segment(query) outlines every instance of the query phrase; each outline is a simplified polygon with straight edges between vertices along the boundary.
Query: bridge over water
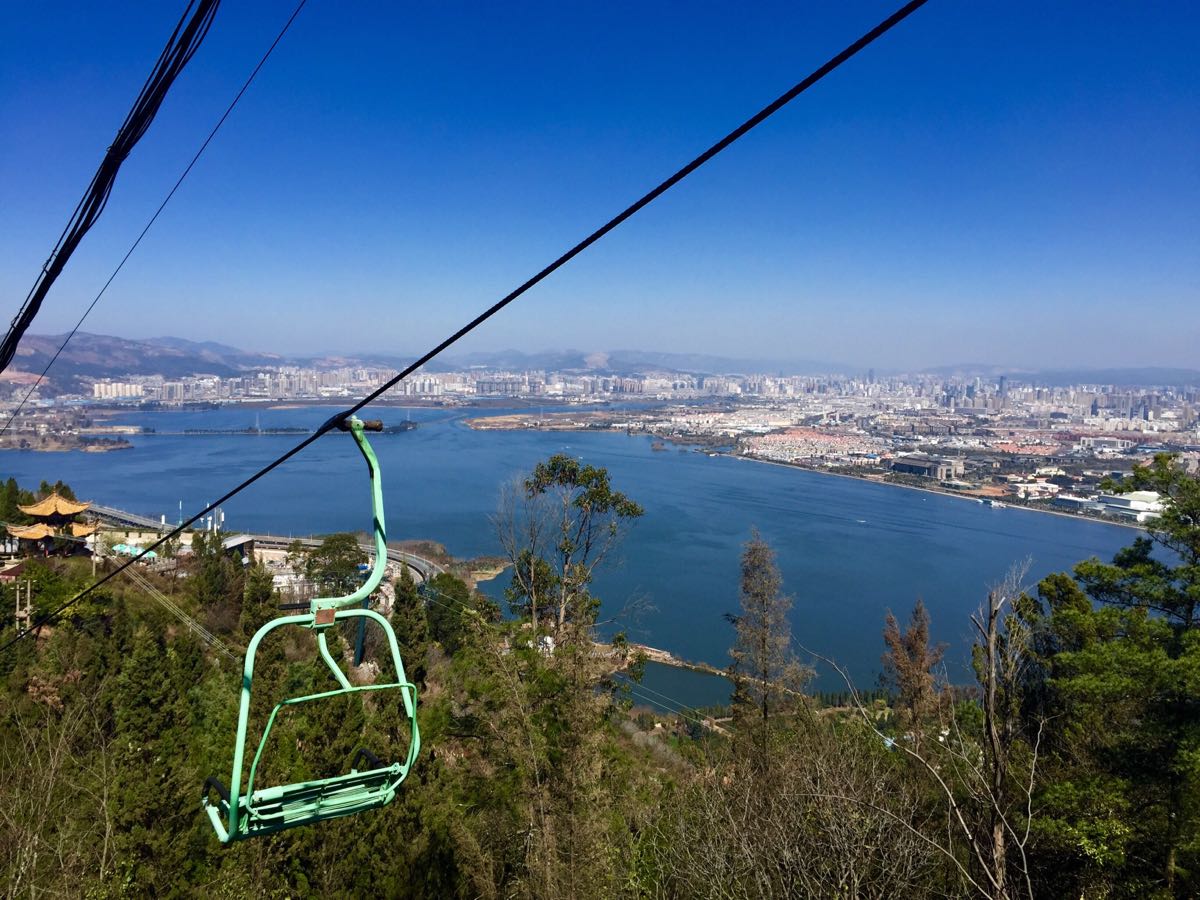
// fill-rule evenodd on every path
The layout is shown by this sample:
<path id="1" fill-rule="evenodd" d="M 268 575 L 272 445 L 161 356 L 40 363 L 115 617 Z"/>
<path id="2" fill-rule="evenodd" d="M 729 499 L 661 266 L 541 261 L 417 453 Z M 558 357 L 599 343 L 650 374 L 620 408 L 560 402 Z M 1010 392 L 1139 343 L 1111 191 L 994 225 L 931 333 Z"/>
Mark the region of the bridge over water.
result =
<path id="1" fill-rule="evenodd" d="M 128 528 L 136 528 L 149 531 L 162 531 L 166 530 L 161 519 L 156 519 L 122 510 L 93 503 L 90 507 L 89 512 L 94 514 L 102 523 Z"/>

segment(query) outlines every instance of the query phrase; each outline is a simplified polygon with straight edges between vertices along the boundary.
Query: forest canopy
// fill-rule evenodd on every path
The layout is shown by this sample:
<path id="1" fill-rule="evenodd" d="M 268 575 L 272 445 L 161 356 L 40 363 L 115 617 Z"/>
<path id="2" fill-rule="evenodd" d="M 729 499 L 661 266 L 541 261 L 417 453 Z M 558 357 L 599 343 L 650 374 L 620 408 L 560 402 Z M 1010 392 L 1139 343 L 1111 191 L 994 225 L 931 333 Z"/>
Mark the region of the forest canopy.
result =
<path id="1" fill-rule="evenodd" d="M 973 633 L 973 682 L 949 683 L 924 605 L 903 596 L 877 628 L 882 684 L 827 683 L 816 693 L 804 641 L 806 584 L 783 584 L 768 536 L 749 535 L 741 558 L 727 561 L 741 579 L 727 627 L 731 703 L 699 711 L 655 696 L 637 682 L 645 661 L 620 632 L 601 641 L 600 610 L 619 608 L 624 598 L 594 596 L 593 575 L 627 534 L 635 539 L 642 506 L 616 489 L 606 471 L 554 456 L 509 487 L 495 527 L 510 564 L 504 610 L 452 571 L 423 582 L 404 565 L 371 601 L 396 629 L 409 678 L 418 686 L 422 753 L 395 801 L 383 809 L 223 847 L 199 808 L 203 779 L 229 770 L 241 666 L 198 637 L 139 584 L 119 578 L 0 655 L 0 879 L 8 896 L 751 897 L 1192 897 L 1200 890 L 1200 483 L 1165 454 L 1137 471 L 1119 489 L 1152 489 L 1168 500 L 1162 515 L 1111 560 L 1090 559 L 1029 585 L 1020 561 L 1007 573 L 979 573 L 980 589 L 964 584 L 962 629 Z M 263 560 L 230 558 L 216 538 L 197 534 L 179 571 L 141 576 L 236 655 L 285 600 Z M 296 780 L 345 770 L 360 745 L 385 759 L 410 737 L 396 704 L 357 694 L 290 713 L 272 739 L 265 775 Z M 328 687 L 310 632 L 263 643 L 252 719 L 258 729 L 275 701 Z M 90 560 L 52 557 L 25 565 L 38 610 L 50 610 L 91 582 Z M 304 578 L 328 584 L 353 584 L 364 558 L 352 536 L 333 536 L 315 550 L 293 550 Z M 387 654 L 368 640 L 366 661 L 350 673 L 361 683 L 381 676 Z M 11 584 L 3 585 L 0 643 L 17 635 Z M 330 653 L 350 671 L 352 633 L 334 633 Z M 14 504 L 32 498 L 11 481 L 0 492 L 6 522 Z"/>

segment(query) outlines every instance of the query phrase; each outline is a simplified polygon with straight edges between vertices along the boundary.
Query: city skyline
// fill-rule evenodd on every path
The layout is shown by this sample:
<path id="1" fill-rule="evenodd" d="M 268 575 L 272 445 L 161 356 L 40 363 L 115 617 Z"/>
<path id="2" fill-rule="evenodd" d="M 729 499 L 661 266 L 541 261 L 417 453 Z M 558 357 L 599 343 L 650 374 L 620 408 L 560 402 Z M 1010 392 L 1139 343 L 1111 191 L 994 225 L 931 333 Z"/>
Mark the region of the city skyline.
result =
<path id="1" fill-rule="evenodd" d="M 1130 10 L 1027 4 L 930 5 L 723 157 L 531 293 L 457 350 L 654 347 L 663 351 L 810 359 L 899 370 L 970 362 L 1017 367 L 1196 366 L 1200 176 L 1192 161 L 1200 120 L 1194 99 L 1198 68 L 1186 41 L 1197 10 L 1180 2 Z M 306 9 L 220 136 L 87 324 L 87 330 L 141 337 L 170 333 L 233 344 L 266 343 L 281 353 L 421 353 L 874 22 L 886 6 L 867 2 L 854 8 L 701 10 L 681 22 L 667 11 L 614 7 L 400 10 L 377 6 L 353 18 L 319 5 Z M 153 58 L 173 12 L 80 7 L 52 23 L 35 8 L 15 9 L 0 66 L 0 112 L 23 136 L 0 149 L 6 194 L 0 217 L 0 291 L 22 297 Z M 66 331 L 105 279 L 289 10 L 275 5 L 221 10 L 210 37 L 122 172 L 108 209 L 52 293 L 35 331 Z M 1170 321 L 1150 338 L 1136 323 L 1143 321 Z"/>
<path id="2" fill-rule="evenodd" d="M 698 374 L 647 368 L 623 374 L 611 369 L 525 369 L 492 365 L 418 371 L 380 398 L 380 406 L 410 406 L 402 430 L 412 430 L 411 407 L 436 408 L 474 429 L 509 431 L 608 431 L 650 435 L 658 441 L 651 450 L 665 450 L 664 440 L 707 443 L 747 458 L 833 470 L 874 479 L 889 476 L 934 479 L 942 488 L 1003 506 L 1001 498 L 1050 503 L 1084 515 L 1149 517 L 1162 511 L 1154 496 L 1133 507 L 1101 493 L 1095 464 L 1131 466 L 1163 450 L 1176 453 L 1191 472 L 1200 464 L 1200 377 L 1185 385 L 1131 386 L 1094 380 L 1070 384 L 1003 374 L 992 377 L 926 373 L 890 376 L 873 370 L 855 375 Z M 233 371 L 210 345 L 212 370 L 205 375 L 134 373 L 121 378 L 77 373 L 74 389 L 27 406 L 0 449 L 101 452 L 130 449 L 130 435 L 172 433 L 172 427 L 122 422 L 122 414 L 254 410 L 254 426 L 186 427 L 180 435 L 305 433 L 294 421 L 275 419 L 261 429 L 257 412 L 280 413 L 312 407 L 340 406 L 387 384 L 397 370 L 377 363 L 326 360 L 324 365 L 289 364 L 278 358 Z"/>

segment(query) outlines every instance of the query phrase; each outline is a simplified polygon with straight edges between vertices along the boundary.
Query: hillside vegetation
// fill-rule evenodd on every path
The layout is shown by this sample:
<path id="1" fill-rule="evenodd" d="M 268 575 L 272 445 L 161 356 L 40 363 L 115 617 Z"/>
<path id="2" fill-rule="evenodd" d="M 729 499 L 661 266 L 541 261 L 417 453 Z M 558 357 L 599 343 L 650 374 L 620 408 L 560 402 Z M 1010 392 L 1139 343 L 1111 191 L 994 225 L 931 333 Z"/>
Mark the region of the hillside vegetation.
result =
<path id="1" fill-rule="evenodd" d="M 448 574 L 421 591 L 406 572 L 394 583 L 389 614 L 420 697 L 421 756 L 395 802 L 383 809 L 222 847 L 200 809 L 205 776 L 229 776 L 241 671 L 129 582 L 118 578 L 0 656 L 0 882 L 7 897 L 220 897 L 1191 897 L 1200 889 L 1200 485 L 1164 455 L 1129 479 L 1127 487 L 1155 489 L 1172 500 L 1153 530 L 1109 561 L 1090 559 L 1027 588 L 1019 564 L 984 597 L 963 596 L 963 629 L 973 630 L 976 684 L 946 685 L 924 608 L 878 623 L 887 695 L 875 700 L 847 688 L 843 703 L 821 703 L 808 689 L 812 658 L 800 651 L 804 618 L 792 615 L 769 545 L 752 535 L 741 558 L 741 606 L 730 624 L 732 703 L 728 710 L 669 715 L 633 705 L 640 662 L 619 635 L 610 654 L 595 645 L 600 604 L 590 589 L 593 572 L 641 516 L 641 507 L 610 484 L 607 472 L 556 456 L 509 490 L 496 526 L 511 567 L 504 610 Z M 366 692 L 281 718 L 264 758 L 263 784 L 345 772 L 359 746 L 385 758 L 402 758 L 409 736 L 396 698 Z M 222 641 L 239 652 L 280 604 L 268 569 L 225 558 L 217 540 L 198 539 L 185 577 L 145 576 Z M 274 702 L 332 686 L 309 631 L 294 629 L 264 644 L 255 669 L 252 743 Z M 58 558 L 29 564 L 38 610 L 50 610 L 91 582 L 90 561 Z M 333 543 L 307 561 L 314 581 L 345 579 L 356 563 Z M 386 676 L 387 655 L 374 637 L 356 681 Z M 15 636 L 10 587 L 4 587 L 0 644 Z M 345 664 L 354 635 L 346 631 L 330 643 Z"/>

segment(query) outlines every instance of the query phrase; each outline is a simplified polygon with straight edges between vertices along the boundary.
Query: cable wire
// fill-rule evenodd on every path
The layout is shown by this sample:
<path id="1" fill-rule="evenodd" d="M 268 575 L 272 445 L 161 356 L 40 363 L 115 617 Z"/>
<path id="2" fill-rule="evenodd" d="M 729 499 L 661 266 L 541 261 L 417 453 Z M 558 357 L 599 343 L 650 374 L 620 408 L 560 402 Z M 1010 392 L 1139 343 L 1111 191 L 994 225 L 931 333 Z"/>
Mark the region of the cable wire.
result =
<path id="1" fill-rule="evenodd" d="M 125 569 L 124 574 L 144 592 L 177 618 L 190 630 L 209 646 L 222 654 L 236 665 L 241 665 L 241 657 L 237 655 L 218 637 L 203 626 L 145 578 L 143 574 L 135 567 Z"/>
<path id="2" fill-rule="evenodd" d="M 100 164 L 98 169 L 62 233 L 0 346 L 0 373 L 12 362 L 21 338 L 32 323 L 46 296 L 80 242 L 103 212 L 122 164 L 149 128 L 174 81 L 195 54 L 210 28 L 221 0 L 189 0 L 187 7 Z"/>
<path id="3" fill-rule="evenodd" d="M 300 0 L 293 12 L 218 120 L 147 223 L 101 288 L 57 349 L 35 381 L 0 430 L 0 437 L 4 434 L 35 391 L 40 385 L 51 368 L 105 293 L 173 197 L 257 76 L 305 5 L 308 0 Z"/>
<path id="4" fill-rule="evenodd" d="M 491 318 L 497 313 L 700 167 L 925 4 L 928 0 L 912 0 L 894 13 L 747 120 L 526 281 L 424 354 L 396 375 L 345 411 L 334 415 L 310 435 L 183 522 L 131 559 L 46 615 L 28 630 L 0 646 L 2 652 L 91 593 L 147 553 L 179 534 L 206 515 L 264 477 L 385 393 L 405 378 Z"/>
<path id="5" fill-rule="evenodd" d="M 706 728 L 720 732 L 727 730 L 713 719 L 707 720 L 699 718 L 688 711 L 695 709 L 672 698 L 667 698 L 670 703 L 659 700 L 642 693 L 630 681 L 625 686 L 628 691 L 650 705 L 658 707 L 662 711 L 678 716 L 683 719 L 694 723 Z"/>

